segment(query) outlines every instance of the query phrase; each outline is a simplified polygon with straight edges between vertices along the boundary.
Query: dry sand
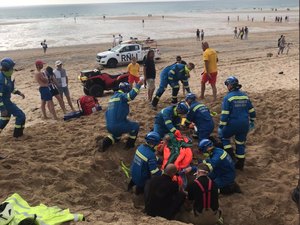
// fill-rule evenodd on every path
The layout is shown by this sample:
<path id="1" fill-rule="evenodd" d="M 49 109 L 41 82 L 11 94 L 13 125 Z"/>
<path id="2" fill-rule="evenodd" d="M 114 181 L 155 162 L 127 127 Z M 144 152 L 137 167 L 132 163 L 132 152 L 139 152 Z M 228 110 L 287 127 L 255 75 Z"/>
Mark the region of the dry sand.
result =
<path id="1" fill-rule="evenodd" d="M 107 93 L 105 97 L 99 99 L 104 110 L 93 115 L 66 122 L 41 119 L 39 92 L 33 78 L 34 62 L 39 57 L 52 66 L 57 58 L 64 61 L 70 80 L 70 88 L 74 103 L 83 94 L 81 85 L 77 78 L 81 70 L 96 67 L 95 54 L 110 47 L 106 44 L 97 46 L 74 46 L 49 49 L 46 55 L 42 55 L 42 49 L 5 52 L 0 52 L 0 57 L 10 56 L 16 60 L 18 71 L 14 75 L 18 88 L 25 93 L 26 99 L 22 100 L 18 97 L 12 98 L 25 112 L 27 116 L 26 136 L 16 142 L 11 136 L 13 127 L 12 121 L 0 136 L 1 149 L 0 154 L 9 156 L 0 163 L 0 199 L 2 200 L 16 191 L 31 204 L 43 203 L 51 206 L 56 205 L 62 208 L 69 208 L 74 212 L 83 212 L 87 218 L 88 224 L 180 224 L 179 222 L 169 221 L 159 218 L 151 218 L 144 215 L 141 211 L 134 208 L 131 199 L 131 194 L 125 192 L 127 181 L 119 166 L 121 159 L 129 165 L 135 150 L 124 151 L 124 139 L 107 152 L 94 154 L 98 147 L 99 140 L 106 135 L 104 112 L 111 93 Z M 276 56 L 278 39 L 280 32 L 249 34 L 249 40 L 235 40 L 230 36 L 221 36 L 209 37 L 208 43 L 219 52 L 219 75 L 217 85 L 219 93 L 217 102 L 211 102 L 211 88 L 207 88 L 207 97 L 204 101 L 212 110 L 220 113 L 221 101 L 226 92 L 223 82 L 228 75 L 235 74 L 252 100 L 257 112 L 256 129 L 248 135 L 246 164 L 244 171 L 237 174 L 237 180 L 244 193 L 225 197 L 221 196 L 220 201 L 226 225 L 299 225 L 298 211 L 290 196 L 292 189 L 296 186 L 299 175 L 298 167 L 299 141 L 299 32 L 297 27 L 292 31 L 286 32 L 287 41 L 294 43 L 288 55 Z M 193 92 L 200 94 L 200 75 L 203 69 L 201 44 L 193 39 L 161 40 L 158 45 L 162 53 L 162 60 L 156 64 L 157 74 L 166 66 L 173 63 L 176 55 L 182 55 L 184 60 L 196 62 L 196 68 L 190 81 Z M 130 118 L 139 122 L 141 127 L 137 144 L 142 143 L 145 135 L 152 127 L 155 114 L 150 108 L 145 100 L 147 91 L 143 89 L 138 97 L 131 104 Z M 166 107 L 170 101 L 170 89 L 163 96 L 159 107 Z M 107 69 L 108 72 L 115 73 L 126 70 L 125 66 L 114 69 Z M 63 117 L 62 113 L 55 99 L 58 116 Z M 267 57 L 267 53 L 273 53 L 273 57 Z M 215 123 L 220 119 L 216 116 Z M 179 96 L 183 98 L 181 90 Z"/>

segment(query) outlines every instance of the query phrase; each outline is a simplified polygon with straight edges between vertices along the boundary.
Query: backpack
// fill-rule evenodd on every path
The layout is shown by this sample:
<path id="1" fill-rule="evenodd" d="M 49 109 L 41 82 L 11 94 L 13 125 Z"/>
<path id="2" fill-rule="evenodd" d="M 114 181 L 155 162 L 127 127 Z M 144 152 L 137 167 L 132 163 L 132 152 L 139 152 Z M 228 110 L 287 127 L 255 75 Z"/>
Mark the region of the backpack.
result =
<path id="1" fill-rule="evenodd" d="M 80 97 L 77 101 L 77 102 L 79 109 L 81 109 L 83 115 L 89 115 L 93 113 L 93 112 L 100 111 L 102 109 L 101 106 L 100 107 L 98 101 L 95 97 L 91 96 L 88 96 L 87 95 Z"/>

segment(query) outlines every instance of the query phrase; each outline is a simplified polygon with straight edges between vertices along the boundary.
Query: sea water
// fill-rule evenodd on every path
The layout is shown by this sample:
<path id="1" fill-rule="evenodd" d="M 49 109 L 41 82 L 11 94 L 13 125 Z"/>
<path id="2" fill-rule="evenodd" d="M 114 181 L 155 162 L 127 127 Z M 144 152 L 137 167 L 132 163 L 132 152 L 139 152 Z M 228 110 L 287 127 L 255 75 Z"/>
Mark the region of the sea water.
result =
<path id="1" fill-rule="evenodd" d="M 124 40 L 134 37 L 141 39 L 149 37 L 155 39 L 182 38 L 195 36 L 196 29 L 204 30 L 206 36 L 228 34 L 232 34 L 233 27 L 237 25 L 233 23 L 239 15 L 240 21 L 247 21 L 247 17 L 251 18 L 255 16 L 255 21 L 261 21 L 264 16 L 267 22 L 274 21 L 275 16 L 281 16 L 284 18 L 288 14 L 290 22 L 298 23 L 299 17 L 299 4 L 298 0 L 206 0 L 202 1 L 151 2 L 145 3 L 115 3 L 64 5 L 31 6 L 25 7 L 6 7 L 0 8 L 0 51 L 17 49 L 40 48 L 40 44 L 45 38 L 49 47 L 56 47 L 60 46 L 112 42 L 112 35 L 122 35 Z M 251 32 L 265 31 L 259 27 L 250 28 Z M 269 30 L 286 29 L 273 26 Z M 226 20 L 230 16 L 230 23 Z"/>

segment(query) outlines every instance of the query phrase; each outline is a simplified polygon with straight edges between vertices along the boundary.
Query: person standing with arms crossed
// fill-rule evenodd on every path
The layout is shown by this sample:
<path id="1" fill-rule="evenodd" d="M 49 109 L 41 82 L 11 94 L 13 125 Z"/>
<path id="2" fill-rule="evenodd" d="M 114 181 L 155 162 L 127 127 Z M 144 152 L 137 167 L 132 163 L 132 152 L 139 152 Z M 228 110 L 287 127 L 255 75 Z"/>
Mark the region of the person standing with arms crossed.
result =
<path id="1" fill-rule="evenodd" d="M 155 90 L 155 84 L 156 72 L 154 60 L 154 52 L 153 50 L 149 50 L 146 58 L 144 62 L 143 72 L 144 74 L 144 83 L 145 87 L 148 87 L 148 100 L 150 104 L 152 102 L 153 94 Z"/>
<path id="2" fill-rule="evenodd" d="M 202 44 L 203 54 L 204 68 L 204 72 L 202 73 L 201 88 L 201 92 L 200 99 L 204 99 L 205 87 L 205 86 L 208 81 L 211 85 L 213 94 L 213 99 L 215 102 L 217 95 L 216 83 L 217 77 L 217 64 L 218 60 L 216 51 L 214 49 L 210 48 L 208 42 L 203 42 Z"/>
<path id="3" fill-rule="evenodd" d="M 46 114 L 46 107 L 45 109 L 46 103 L 50 112 L 55 120 L 58 120 L 54 107 L 54 105 L 52 99 L 52 95 L 48 86 L 48 84 L 49 82 L 47 77 L 43 71 L 42 73 L 43 65 L 45 64 L 43 61 L 39 60 L 38 59 L 35 63 L 37 71 L 35 74 L 35 78 L 37 82 L 39 85 L 39 90 L 41 97 L 41 109 L 43 114 L 43 118 L 45 119 L 49 119 L 48 118 Z"/>

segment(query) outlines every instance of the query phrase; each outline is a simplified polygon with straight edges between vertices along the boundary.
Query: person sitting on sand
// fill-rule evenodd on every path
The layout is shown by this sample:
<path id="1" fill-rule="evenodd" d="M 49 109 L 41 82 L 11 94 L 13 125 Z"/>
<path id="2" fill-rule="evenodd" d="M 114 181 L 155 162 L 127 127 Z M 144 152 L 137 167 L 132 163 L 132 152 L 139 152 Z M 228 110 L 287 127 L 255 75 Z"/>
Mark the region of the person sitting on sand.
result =
<path id="1" fill-rule="evenodd" d="M 0 119 L 0 133 L 6 126 L 9 122 L 12 114 L 15 118 L 16 116 L 15 126 L 13 134 L 15 138 L 21 137 L 23 134 L 23 129 L 24 131 L 26 117 L 23 111 L 14 104 L 11 100 L 11 94 L 15 94 L 20 95 L 24 100 L 25 95 L 15 88 L 15 81 L 11 79 L 11 77 L 14 71 L 15 62 L 10 58 L 5 58 L 0 61 L 1 66 L 0 77 L 0 110 L 1 114 Z"/>
<path id="2" fill-rule="evenodd" d="M 223 224 L 223 219 L 221 215 L 221 211 L 219 208 L 219 195 L 217 186 L 213 180 L 208 177 L 209 172 L 209 168 L 204 164 L 202 163 L 198 165 L 196 173 L 195 172 L 196 178 L 193 182 L 188 185 L 186 190 L 188 194 L 187 198 L 189 199 L 188 204 L 193 204 L 193 211 L 184 211 L 182 210 L 176 218 L 180 221 L 187 223 L 191 223 L 195 225 L 210 225 Z"/>
<path id="3" fill-rule="evenodd" d="M 161 175 L 161 170 L 159 170 L 158 165 L 158 164 L 155 152 L 155 147 L 160 143 L 161 139 L 158 133 L 153 131 L 149 133 L 148 133 L 145 138 L 146 143 L 139 146 L 137 149 L 132 162 L 131 167 L 130 169 L 132 178 L 128 186 L 128 190 L 129 190 L 134 186 L 136 186 L 136 189 L 135 194 L 138 195 L 144 193 L 144 187 L 147 180 L 151 178 L 152 175 Z"/>
<path id="4" fill-rule="evenodd" d="M 41 97 L 41 108 L 43 116 L 44 119 L 48 119 L 46 112 L 46 105 L 47 103 L 47 107 L 55 120 L 59 119 L 57 118 L 53 103 L 52 98 L 53 97 L 48 86 L 49 83 L 48 78 L 44 72 L 42 70 L 45 63 L 41 60 L 37 60 L 35 63 L 37 71 L 35 74 L 35 78 L 37 82 L 39 85 L 39 90 Z"/>
<path id="5" fill-rule="evenodd" d="M 171 180 L 177 172 L 177 168 L 174 164 L 170 164 L 165 168 L 163 176 L 154 176 L 149 180 L 147 182 L 145 186 L 144 198 L 145 202 L 145 211 L 147 215 L 155 217 L 156 216 L 160 216 L 170 220 L 174 218 L 179 211 L 185 200 L 186 196 L 183 192 L 179 191 L 179 187 L 177 182 Z"/>
<path id="6" fill-rule="evenodd" d="M 142 84 L 144 83 L 143 79 L 139 79 L 141 80 L 136 84 L 135 88 L 131 89 L 129 83 L 125 82 L 121 82 L 119 85 L 119 90 L 111 97 L 109 101 L 107 110 L 105 114 L 106 121 L 106 125 L 107 129 L 110 134 L 106 137 L 104 139 L 102 143 L 102 149 L 99 150 L 103 152 L 116 142 L 118 142 L 121 138 L 122 134 L 129 133 L 129 136 L 126 144 L 126 148 L 133 148 L 135 144 L 137 137 L 139 129 L 139 124 L 131 121 L 127 119 L 129 112 L 129 106 L 128 102 L 133 100 L 138 94 Z"/>
<path id="7" fill-rule="evenodd" d="M 209 178 L 213 180 L 216 184 L 222 194 L 228 194 L 239 193 L 241 192 L 239 186 L 235 182 L 235 178 L 236 176 L 234 163 L 232 159 L 228 153 L 222 149 L 215 147 L 211 140 L 207 139 L 203 139 L 199 144 L 198 147 L 204 156 L 206 156 L 205 160 L 203 160 L 203 163 L 208 166 L 209 170 L 209 175 L 208 173 Z"/>

